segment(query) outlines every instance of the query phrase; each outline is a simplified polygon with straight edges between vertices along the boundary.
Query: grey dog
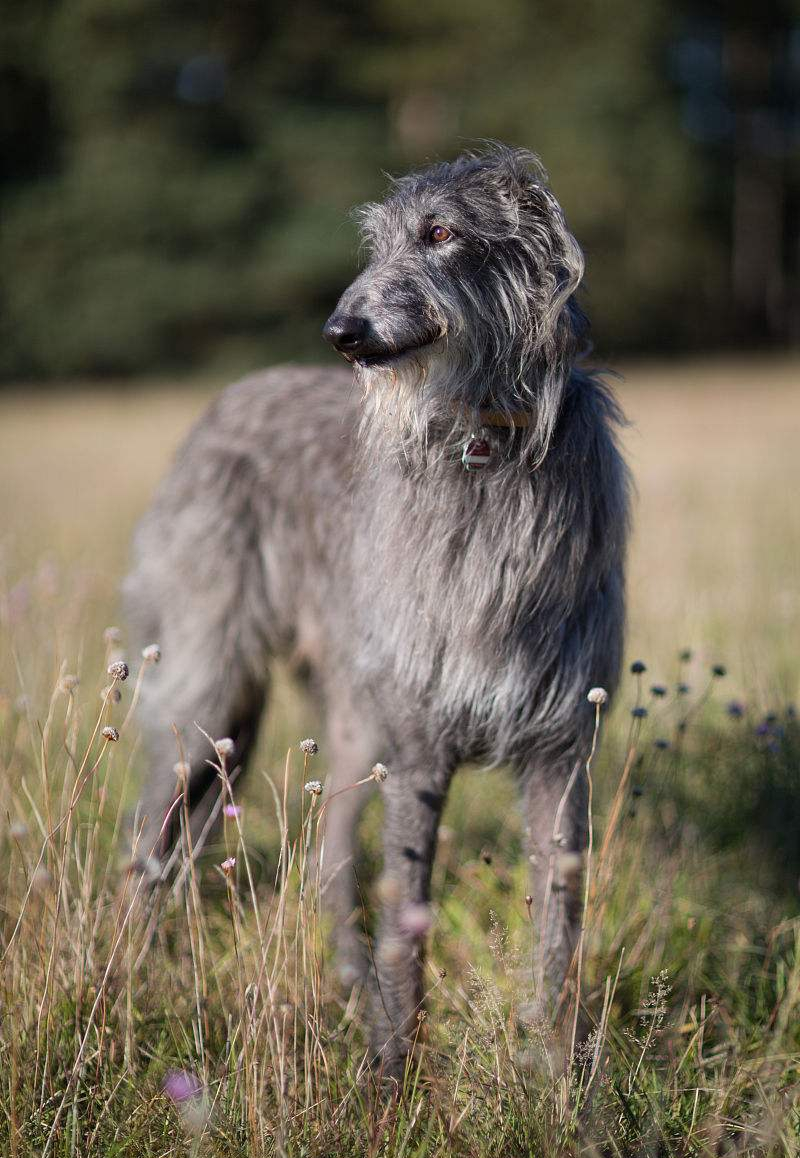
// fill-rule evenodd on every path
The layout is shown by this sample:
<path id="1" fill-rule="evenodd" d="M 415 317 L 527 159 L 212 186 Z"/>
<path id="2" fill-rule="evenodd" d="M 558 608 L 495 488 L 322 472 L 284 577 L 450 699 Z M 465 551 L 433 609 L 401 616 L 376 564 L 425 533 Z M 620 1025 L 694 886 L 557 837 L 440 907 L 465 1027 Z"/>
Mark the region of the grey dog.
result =
<path id="1" fill-rule="evenodd" d="M 147 819 L 140 847 L 163 859 L 176 835 L 167 815 L 175 798 L 176 726 L 190 767 L 188 789 L 195 837 L 208 828 L 221 788 L 195 721 L 214 737 L 232 737 L 236 748 L 229 765 L 244 768 L 265 702 L 269 657 L 286 655 L 309 670 L 325 704 L 328 795 L 364 776 L 379 759 L 390 771 L 382 787 L 384 867 L 377 943 L 371 968 L 355 921 L 354 832 L 362 796 L 350 791 L 330 800 L 321 873 L 344 975 L 370 976 L 372 1052 L 389 1075 L 401 1073 L 422 1004 L 424 922 L 439 823 L 452 774 L 462 762 L 513 766 L 522 795 L 538 946 L 532 970 L 533 997 L 555 1007 L 571 962 L 581 919 L 581 858 L 587 833 L 583 766 L 594 717 L 586 692 L 595 684 L 613 691 L 620 666 L 624 615 L 624 561 L 628 524 L 628 475 L 615 442 L 620 413 L 604 382 L 578 364 L 586 346 L 586 321 L 575 299 L 584 259 L 532 153 L 494 146 L 395 180 L 385 201 L 360 210 L 369 258 L 325 325 L 324 336 L 353 369 L 289 367 L 253 375 L 227 389 L 192 430 L 136 535 L 134 568 L 125 586 L 130 614 L 142 641 L 159 640 L 164 659 L 144 688 L 141 709 L 152 765 L 141 808 Z"/>

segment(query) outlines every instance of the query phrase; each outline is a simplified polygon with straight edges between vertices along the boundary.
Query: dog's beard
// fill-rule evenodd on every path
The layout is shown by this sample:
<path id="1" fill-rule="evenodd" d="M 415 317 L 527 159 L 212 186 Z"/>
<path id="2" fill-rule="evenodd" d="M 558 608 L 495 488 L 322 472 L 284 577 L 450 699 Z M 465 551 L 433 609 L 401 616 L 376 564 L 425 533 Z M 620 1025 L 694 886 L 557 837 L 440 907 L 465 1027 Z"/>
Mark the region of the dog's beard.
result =
<path id="1" fill-rule="evenodd" d="M 404 355 L 388 366 L 355 366 L 355 375 L 362 392 L 362 415 L 360 433 L 363 450 L 370 457 L 391 455 L 409 463 L 431 462 L 431 458 L 447 451 L 453 441 L 464 441 L 464 408 L 468 401 L 469 374 L 466 362 L 447 340 L 439 340 L 430 345 Z"/>
<path id="2" fill-rule="evenodd" d="M 436 359 L 433 345 L 404 354 L 389 364 L 371 366 L 355 364 L 356 379 L 362 391 L 365 410 L 378 419 L 400 431 L 412 430 L 419 422 L 421 405 L 430 389 L 431 373 Z"/>

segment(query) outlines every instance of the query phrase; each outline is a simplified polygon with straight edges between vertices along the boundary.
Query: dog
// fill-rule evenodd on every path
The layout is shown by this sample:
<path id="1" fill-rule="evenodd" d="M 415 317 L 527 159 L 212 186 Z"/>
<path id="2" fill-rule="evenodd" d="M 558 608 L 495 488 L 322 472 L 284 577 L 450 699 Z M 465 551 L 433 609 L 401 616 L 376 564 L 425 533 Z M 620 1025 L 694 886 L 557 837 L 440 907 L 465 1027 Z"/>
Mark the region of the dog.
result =
<path id="1" fill-rule="evenodd" d="M 538 1000 L 555 1011 L 573 956 L 581 921 L 580 859 L 587 839 L 585 761 L 595 717 L 586 693 L 595 684 L 613 693 L 621 662 L 630 481 L 616 441 L 622 415 L 605 382 L 584 367 L 588 324 L 575 298 L 585 262 L 536 158 L 526 150 L 496 145 L 394 180 L 386 199 L 359 211 L 368 258 L 324 326 L 324 337 L 350 366 L 286 367 L 255 374 L 229 387 L 194 427 L 138 530 L 126 593 L 130 619 L 141 641 L 159 640 L 164 659 L 143 687 L 140 711 L 150 758 L 150 775 L 142 795 L 142 848 L 163 860 L 175 838 L 175 728 L 182 739 L 194 840 L 207 832 L 220 803 L 220 783 L 199 730 L 234 741 L 228 766 L 244 770 L 265 702 L 270 656 L 288 656 L 308 670 L 326 710 L 328 779 L 322 878 L 342 975 L 348 981 L 370 976 L 372 1055 L 385 1074 L 399 1076 L 411 1046 L 423 997 L 424 921 L 440 818 L 453 772 L 466 761 L 513 767 L 522 799 L 537 940 L 531 983 Z M 361 794 L 336 791 L 364 777 L 378 761 L 383 766 L 383 876 L 376 948 L 370 966 L 355 922 L 354 837 Z"/>

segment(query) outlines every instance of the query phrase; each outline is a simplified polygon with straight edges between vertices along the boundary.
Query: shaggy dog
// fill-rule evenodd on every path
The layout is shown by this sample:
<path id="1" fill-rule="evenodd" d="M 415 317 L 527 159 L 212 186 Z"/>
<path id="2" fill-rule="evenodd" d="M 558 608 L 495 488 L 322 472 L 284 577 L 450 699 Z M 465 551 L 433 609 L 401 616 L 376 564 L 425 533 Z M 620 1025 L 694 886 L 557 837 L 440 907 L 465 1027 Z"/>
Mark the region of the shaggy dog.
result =
<path id="1" fill-rule="evenodd" d="M 344 977 L 369 976 L 373 1054 L 387 1074 L 401 1073 L 422 1001 L 423 941 L 437 831 L 451 776 L 464 761 L 513 766 L 522 798 L 538 946 L 531 980 L 536 1000 L 555 1007 L 571 962 L 580 923 L 580 865 L 586 837 L 584 760 L 594 717 L 585 697 L 594 684 L 613 691 L 620 663 L 624 614 L 624 560 L 628 521 L 628 479 L 614 436 L 620 414 L 605 384 L 578 364 L 587 325 L 574 297 L 583 272 L 583 257 L 533 155 L 498 146 L 395 180 L 386 200 L 360 211 L 368 259 L 325 325 L 324 336 L 352 367 L 286 367 L 255 374 L 227 389 L 195 426 L 138 531 L 126 599 L 142 642 L 159 639 L 164 658 L 143 692 L 141 709 L 152 766 L 141 804 L 147 820 L 139 848 L 164 860 L 175 837 L 175 726 L 183 739 L 194 840 L 208 832 L 220 807 L 220 782 L 199 729 L 234 741 L 227 766 L 244 768 L 265 702 L 270 656 L 285 655 L 306 667 L 325 707 L 329 796 L 384 762 L 383 883 L 373 968 L 354 921 L 353 839 L 362 794 L 350 791 L 330 800 L 321 873 Z"/>

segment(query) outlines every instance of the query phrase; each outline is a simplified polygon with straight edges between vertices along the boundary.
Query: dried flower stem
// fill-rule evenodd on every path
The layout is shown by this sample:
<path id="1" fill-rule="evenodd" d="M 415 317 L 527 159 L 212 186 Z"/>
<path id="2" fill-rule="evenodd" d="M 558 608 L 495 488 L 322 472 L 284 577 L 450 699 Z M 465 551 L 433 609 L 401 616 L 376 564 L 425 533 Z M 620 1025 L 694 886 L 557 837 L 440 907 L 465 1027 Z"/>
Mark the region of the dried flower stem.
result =
<path id="1" fill-rule="evenodd" d="M 588 839 L 584 886 L 584 899 L 581 915 L 581 924 L 577 948 L 576 985 L 575 1004 L 570 1051 L 570 1056 L 574 1054 L 576 1044 L 581 994 L 583 955 L 590 887 L 593 849 L 593 792 L 592 763 L 596 752 L 600 728 L 602 704 L 598 701 L 595 705 L 595 719 L 591 747 L 585 765 L 588 792 L 587 806 Z"/>

